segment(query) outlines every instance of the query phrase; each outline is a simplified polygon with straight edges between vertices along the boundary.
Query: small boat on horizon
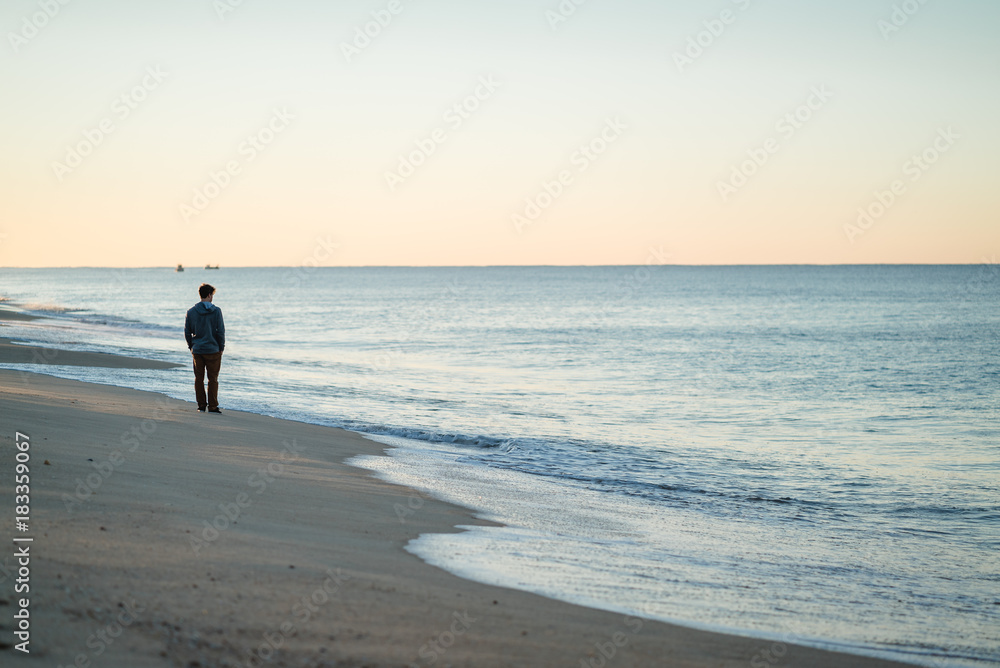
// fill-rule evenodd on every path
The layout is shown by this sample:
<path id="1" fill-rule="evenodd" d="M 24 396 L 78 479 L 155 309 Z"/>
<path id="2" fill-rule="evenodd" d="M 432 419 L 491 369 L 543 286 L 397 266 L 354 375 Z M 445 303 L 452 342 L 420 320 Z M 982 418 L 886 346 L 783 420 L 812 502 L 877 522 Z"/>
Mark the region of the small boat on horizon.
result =
<path id="1" fill-rule="evenodd" d="M 178 264 L 175 269 L 175 272 L 181 272 L 185 271 L 185 270 L 182 264 Z"/>
<path id="2" fill-rule="evenodd" d="M 221 267 L 218 265 L 213 266 L 209 264 L 206 264 L 204 268 L 204 269 L 209 270 L 217 270 Z"/>

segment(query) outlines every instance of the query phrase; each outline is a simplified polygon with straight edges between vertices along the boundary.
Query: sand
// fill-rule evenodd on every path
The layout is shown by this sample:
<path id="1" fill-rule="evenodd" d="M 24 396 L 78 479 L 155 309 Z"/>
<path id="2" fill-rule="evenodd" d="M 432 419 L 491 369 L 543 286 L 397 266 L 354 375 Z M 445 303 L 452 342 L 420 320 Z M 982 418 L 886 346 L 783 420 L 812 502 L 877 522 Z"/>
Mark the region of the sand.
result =
<path id="1" fill-rule="evenodd" d="M 17 344 L 6 338 L 0 338 L 0 362 L 23 364 L 38 364 L 76 366 L 157 370 L 178 367 L 179 365 L 167 362 L 102 353 L 78 351 L 70 351 L 52 348 Z"/>
<path id="2" fill-rule="evenodd" d="M 13 548 L 4 549 L 0 602 L 4 664 L 16 653 L 17 665 L 143 668 L 147 666 L 721 666 L 746 668 L 903 665 L 761 640 L 704 632 L 572 605 L 521 592 L 470 582 L 428 565 L 403 550 L 405 543 L 422 532 L 456 532 L 455 525 L 483 524 L 466 510 L 379 480 L 343 462 L 353 455 L 381 453 L 384 447 L 350 432 L 233 411 L 211 416 L 163 395 L 59 379 L 15 370 L 0 370 L 1 495 L 11 511 L 15 431 L 30 437 L 31 501 L 30 542 L 30 656 L 8 647 L 15 608 Z M 82 353 L 59 353 L 63 363 L 102 362 Z M 0 345 L 0 362 L 18 358 L 20 346 Z M 7 518 L 6 533 L 16 533 Z"/>
<path id="3" fill-rule="evenodd" d="M 0 321 L 18 321 L 20 322 L 38 320 L 40 317 L 22 311 L 16 310 L 0 305 Z"/>

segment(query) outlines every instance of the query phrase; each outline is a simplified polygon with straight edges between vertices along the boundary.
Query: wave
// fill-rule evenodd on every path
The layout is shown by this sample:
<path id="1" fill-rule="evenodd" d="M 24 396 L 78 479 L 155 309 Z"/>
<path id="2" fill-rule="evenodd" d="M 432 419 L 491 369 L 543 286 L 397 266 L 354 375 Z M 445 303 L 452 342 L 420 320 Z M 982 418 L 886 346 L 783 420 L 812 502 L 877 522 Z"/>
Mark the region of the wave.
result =
<path id="1" fill-rule="evenodd" d="M 882 497 L 862 501 L 858 498 L 840 499 L 821 496 L 811 498 L 744 488 L 739 482 L 739 476 L 722 475 L 717 486 L 707 486 L 696 481 L 699 472 L 689 468 L 673 473 L 669 482 L 631 479 L 620 475 L 628 471 L 615 470 L 613 463 L 603 474 L 585 473 L 600 465 L 608 465 L 609 450 L 596 443 L 566 443 L 537 438 L 437 432 L 431 430 L 346 421 L 336 426 L 373 436 L 387 436 L 439 445 L 453 445 L 465 449 L 469 458 L 491 466 L 536 476 L 575 483 L 592 490 L 638 498 L 679 507 L 693 507 L 716 516 L 725 517 L 741 516 L 755 508 L 754 514 L 771 515 L 774 511 L 799 521 L 854 522 L 864 512 L 925 521 L 941 514 L 979 522 L 996 517 L 997 508 L 977 505 L 969 506 L 929 502 L 914 498 L 885 505 Z M 571 473 L 559 464 L 568 447 L 573 447 L 576 473 Z M 935 531 L 925 528 L 912 528 L 931 535 Z"/>
<path id="2" fill-rule="evenodd" d="M 123 329 L 130 333 L 165 333 L 176 334 L 181 326 L 167 326 L 129 318 L 90 311 L 88 309 L 74 308 L 52 303 L 25 303 L 15 305 L 29 314 L 57 320 L 63 323 L 70 322 L 86 326 L 109 327 Z"/>
<path id="3" fill-rule="evenodd" d="M 50 303 L 22 303 L 15 305 L 24 310 L 32 313 L 42 315 L 50 313 L 59 313 L 57 314 L 76 312 L 80 309 L 74 309 L 61 305 Z M 4 301 L 10 301 L 5 298 Z"/>
<path id="4" fill-rule="evenodd" d="M 521 439 L 484 435 L 473 435 L 453 433 L 444 433 L 416 428 L 398 427 L 360 422 L 344 421 L 343 426 L 347 429 L 371 435 L 384 436 L 390 436 L 425 442 L 456 445 L 487 450 L 496 449 L 509 451 L 517 444 L 525 445 L 528 440 L 538 443 L 542 443 L 541 439 Z"/>
<path id="5" fill-rule="evenodd" d="M 172 326 L 163 325 L 116 316 L 105 315 L 96 313 L 73 317 L 74 320 L 83 324 L 113 327 L 129 330 L 133 332 L 138 331 L 167 333 L 174 335 L 182 331 L 182 325 Z"/>

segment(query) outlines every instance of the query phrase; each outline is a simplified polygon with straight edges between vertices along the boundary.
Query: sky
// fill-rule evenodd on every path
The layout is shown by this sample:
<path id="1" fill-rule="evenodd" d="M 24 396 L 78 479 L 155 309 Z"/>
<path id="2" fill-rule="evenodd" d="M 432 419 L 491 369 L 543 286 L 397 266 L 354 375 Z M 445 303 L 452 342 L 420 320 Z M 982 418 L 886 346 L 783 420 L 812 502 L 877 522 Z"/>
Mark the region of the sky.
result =
<path id="1" fill-rule="evenodd" d="M 0 266 L 240 266 L 709 264 L 994 263 L 1000 250 L 1000 188 L 996 187 L 1000 149 L 1000 4 L 992 0 L 716 0 L 711 2 L 634 0 L 361 0 L 322 2 L 311 0 L 8 0 L 0 11 Z"/>

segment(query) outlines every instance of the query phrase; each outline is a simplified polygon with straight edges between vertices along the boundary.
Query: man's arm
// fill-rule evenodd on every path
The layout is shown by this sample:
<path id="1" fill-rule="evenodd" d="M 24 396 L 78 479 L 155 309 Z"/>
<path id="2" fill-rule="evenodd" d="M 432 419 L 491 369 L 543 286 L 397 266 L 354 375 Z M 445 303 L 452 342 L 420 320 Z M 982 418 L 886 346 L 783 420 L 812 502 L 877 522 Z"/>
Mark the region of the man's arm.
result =
<path id="1" fill-rule="evenodd" d="M 189 313 L 185 316 L 185 322 L 184 333 L 186 342 L 189 349 L 190 350 L 193 344 L 193 334 L 191 324 L 191 317 Z"/>
<path id="2" fill-rule="evenodd" d="M 225 344 L 225 329 L 223 317 L 221 309 L 218 309 L 218 327 L 216 333 L 216 340 L 219 344 L 220 352 L 224 352 Z"/>

